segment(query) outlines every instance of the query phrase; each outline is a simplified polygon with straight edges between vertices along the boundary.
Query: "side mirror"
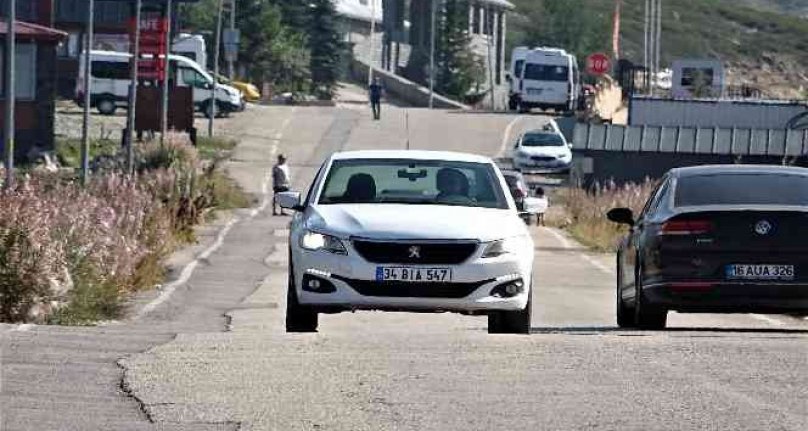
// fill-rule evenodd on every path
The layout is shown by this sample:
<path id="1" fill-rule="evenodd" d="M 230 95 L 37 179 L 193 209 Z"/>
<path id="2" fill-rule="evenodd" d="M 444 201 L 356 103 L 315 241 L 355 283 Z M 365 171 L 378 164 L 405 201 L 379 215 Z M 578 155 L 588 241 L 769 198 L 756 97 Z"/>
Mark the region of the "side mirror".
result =
<path id="1" fill-rule="evenodd" d="M 511 82 L 512 81 L 512 77 L 510 73 L 506 73 L 505 78 L 507 82 Z"/>
<path id="2" fill-rule="evenodd" d="M 615 223 L 628 225 L 632 227 L 635 223 L 633 212 L 630 208 L 616 208 L 611 210 L 607 214 L 607 219 Z"/>
<path id="3" fill-rule="evenodd" d="M 305 208 L 301 204 L 301 194 L 298 192 L 281 192 L 276 195 L 277 201 L 281 208 L 288 209 L 296 211 L 303 211 Z"/>

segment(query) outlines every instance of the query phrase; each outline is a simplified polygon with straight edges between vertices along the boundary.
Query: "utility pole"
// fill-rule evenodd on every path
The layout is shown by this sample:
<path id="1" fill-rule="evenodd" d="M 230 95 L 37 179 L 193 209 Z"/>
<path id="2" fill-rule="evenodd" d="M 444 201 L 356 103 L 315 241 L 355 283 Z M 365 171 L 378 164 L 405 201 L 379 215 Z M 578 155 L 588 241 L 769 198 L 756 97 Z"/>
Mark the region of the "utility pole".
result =
<path id="1" fill-rule="evenodd" d="M 81 181 L 83 185 L 87 185 L 89 174 L 90 142 L 89 130 L 90 128 L 91 92 L 91 83 L 92 65 L 91 54 L 94 35 L 94 0 L 88 0 L 87 5 L 88 9 L 85 33 L 84 55 L 83 98 L 83 116 L 82 139 L 81 162 Z"/>
<path id="2" fill-rule="evenodd" d="M 368 87 L 372 84 L 373 80 L 374 68 L 375 39 L 376 25 L 376 0 L 370 0 L 371 4 L 371 14 L 370 37 L 368 63 L 369 67 L 368 76 Z"/>
<path id="3" fill-rule="evenodd" d="M 134 40 L 131 51 L 132 51 L 130 70 L 129 107 L 127 114 L 127 126 L 125 138 L 127 153 L 127 170 L 130 175 L 134 174 L 135 167 L 134 156 L 134 149 L 135 123 L 139 66 L 140 37 L 142 0 L 136 0 L 135 5 L 135 17 Z"/>
<path id="4" fill-rule="evenodd" d="M 644 46 L 643 63 L 645 75 L 644 90 L 647 94 L 649 91 L 649 83 L 650 69 L 649 60 L 650 30 L 650 2 L 653 0 L 645 0 L 644 23 Z"/>
<path id="5" fill-rule="evenodd" d="M 6 75 L 4 129 L 5 168 L 6 170 L 5 189 L 10 189 L 13 185 L 14 176 L 13 172 L 14 168 L 15 134 L 15 104 L 16 100 L 15 75 L 15 58 L 16 54 L 15 45 L 15 34 L 16 30 L 15 26 L 16 16 L 16 0 L 7 0 L 7 9 L 6 14 L 8 32 L 7 30 L 5 53 Z"/>
<path id="6" fill-rule="evenodd" d="M 230 5 L 231 3 L 230 18 L 230 30 L 234 33 L 236 29 L 236 0 L 231 0 Z M 235 80 L 234 61 L 232 57 L 228 59 L 228 76 L 230 80 Z"/>
<path id="7" fill-rule="evenodd" d="M 430 50 L 430 86 L 429 109 L 434 109 L 434 102 L 435 72 L 436 36 L 437 2 L 440 0 L 431 0 L 431 21 Z"/>
<path id="8" fill-rule="evenodd" d="M 165 144 L 167 134 L 169 129 L 168 122 L 169 100 L 170 102 L 169 87 L 171 72 L 170 63 L 170 57 L 172 45 L 172 0 L 167 0 L 165 18 L 167 23 L 167 27 L 165 35 L 165 44 L 166 48 L 164 73 L 162 89 L 161 118 L 161 146 Z"/>
<path id="9" fill-rule="evenodd" d="M 217 111 L 216 106 L 216 101 L 217 77 L 219 70 L 220 50 L 222 27 L 222 19 L 224 0 L 219 0 L 218 4 L 217 23 L 214 50 L 214 73 L 208 109 L 209 109 L 208 135 L 213 138 L 214 132 L 214 120 Z"/>
<path id="10" fill-rule="evenodd" d="M 661 69 L 661 55 L 661 38 L 662 16 L 662 0 L 657 0 L 657 9 L 656 7 L 657 15 L 656 29 L 655 44 L 655 66 L 654 85 L 656 86 L 657 82 L 657 78 L 659 73 Z"/>

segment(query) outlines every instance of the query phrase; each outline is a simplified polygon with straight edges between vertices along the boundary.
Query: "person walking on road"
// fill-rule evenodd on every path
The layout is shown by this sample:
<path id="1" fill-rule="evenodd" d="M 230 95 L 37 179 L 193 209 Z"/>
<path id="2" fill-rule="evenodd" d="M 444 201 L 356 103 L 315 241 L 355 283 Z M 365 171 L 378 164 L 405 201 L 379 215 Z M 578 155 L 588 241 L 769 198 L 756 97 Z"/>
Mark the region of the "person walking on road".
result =
<path id="1" fill-rule="evenodd" d="M 380 120 L 381 112 L 381 101 L 383 90 L 383 88 L 378 77 L 375 77 L 369 88 L 371 106 L 373 114 L 374 120 Z"/>
<path id="2" fill-rule="evenodd" d="M 273 168 L 272 172 L 273 186 L 273 215 L 278 215 L 277 208 L 277 194 L 283 192 L 289 191 L 291 186 L 291 177 L 289 168 L 287 164 L 287 158 L 282 154 L 278 156 L 278 162 Z M 280 210 L 280 215 L 286 215 L 282 207 Z"/>

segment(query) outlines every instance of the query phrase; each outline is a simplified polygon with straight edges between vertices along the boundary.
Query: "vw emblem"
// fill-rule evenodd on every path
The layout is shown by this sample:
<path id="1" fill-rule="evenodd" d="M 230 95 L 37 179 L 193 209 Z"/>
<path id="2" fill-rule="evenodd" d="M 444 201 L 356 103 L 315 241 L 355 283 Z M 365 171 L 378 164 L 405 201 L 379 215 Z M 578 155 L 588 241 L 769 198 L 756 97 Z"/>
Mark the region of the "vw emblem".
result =
<path id="1" fill-rule="evenodd" d="M 420 252 L 421 254 L 421 247 L 417 246 L 410 246 L 408 250 L 410 259 L 420 259 L 421 257 Z"/>
<path id="2" fill-rule="evenodd" d="M 756 223 L 754 227 L 755 233 L 762 236 L 770 234 L 773 229 L 772 223 L 766 220 L 761 220 Z"/>

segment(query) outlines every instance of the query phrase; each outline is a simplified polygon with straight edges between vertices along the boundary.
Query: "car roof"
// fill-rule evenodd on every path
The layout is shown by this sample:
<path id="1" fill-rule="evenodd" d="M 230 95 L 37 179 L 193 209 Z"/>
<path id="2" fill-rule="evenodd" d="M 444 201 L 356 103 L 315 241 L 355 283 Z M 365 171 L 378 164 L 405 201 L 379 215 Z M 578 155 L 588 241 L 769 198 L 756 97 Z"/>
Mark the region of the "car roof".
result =
<path id="1" fill-rule="evenodd" d="M 735 174 L 783 174 L 808 176 L 808 169 L 804 168 L 776 165 L 757 165 L 741 164 L 737 165 L 729 164 L 724 165 L 705 165 L 690 167 L 676 168 L 671 170 L 671 174 L 680 178 L 684 177 L 708 175 Z"/>
<path id="2" fill-rule="evenodd" d="M 334 153 L 331 160 L 373 159 L 401 159 L 424 160 L 436 160 L 462 162 L 493 164 L 493 161 L 488 157 L 474 154 L 457 152 L 441 151 L 411 150 L 363 150 L 359 151 L 350 151 Z"/>

